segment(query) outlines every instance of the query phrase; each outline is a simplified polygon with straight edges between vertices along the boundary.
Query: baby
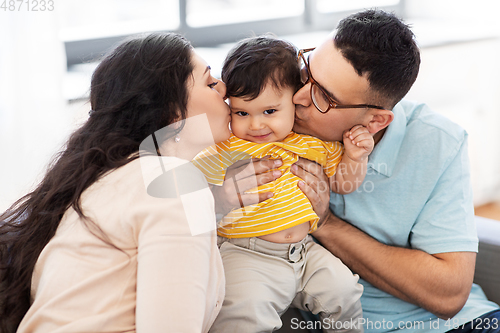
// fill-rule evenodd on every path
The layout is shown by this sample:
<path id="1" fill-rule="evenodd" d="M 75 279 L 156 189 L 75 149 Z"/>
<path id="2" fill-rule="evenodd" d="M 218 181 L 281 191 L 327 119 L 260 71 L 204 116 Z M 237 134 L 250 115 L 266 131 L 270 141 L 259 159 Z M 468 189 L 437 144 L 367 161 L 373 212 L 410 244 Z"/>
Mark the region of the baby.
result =
<path id="1" fill-rule="evenodd" d="M 199 154 L 194 162 L 205 174 L 210 184 L 222 185 L 225 169 L 240 159 L 269 157 L 282 160 L 281 177 L 271 183 L 259 187 L 254 191 L 275 193 L 273 197 L 260 203 L 234 210 L 224 217 L 218 228 L 219 241 L 226 277 L 226 297 L 220 313 L 210 332 L 270 332 L 282 326 L 280 317 L 290 305 L 317 314 L 324 322 L 353 331 L 362 331 L 362 326 L 349 327 L 362 316 L 360 300 L 362 286 L 357 283 L 358 279 L 343 263 L 320 245 L 315 243 L 308 234 L 316 230 L 319 219 L 307 198 L 297 186 L 298 178 L 290 172 L 290 166 L 301 157 L 315 161 L 323 166 L 329 178 L 332 190 L 341 194 L 351 193 L 362 183 L 366 172 L 368 156 L 374 148 L 373 138 L 364 126 L 357 125 L 344 135 L 344 146 L 339 142 L 324 142 L 311 136 L 293 133 L 295 106 L 292 100 L 294 93 L 302 86 L 299 64 L 295 47 L 287 42 L 270 36 L 261 36 L 242 40 L 229 53 L 223 65 L 222 80 L 226 83 L 231 115 L 232 138 Z"/>

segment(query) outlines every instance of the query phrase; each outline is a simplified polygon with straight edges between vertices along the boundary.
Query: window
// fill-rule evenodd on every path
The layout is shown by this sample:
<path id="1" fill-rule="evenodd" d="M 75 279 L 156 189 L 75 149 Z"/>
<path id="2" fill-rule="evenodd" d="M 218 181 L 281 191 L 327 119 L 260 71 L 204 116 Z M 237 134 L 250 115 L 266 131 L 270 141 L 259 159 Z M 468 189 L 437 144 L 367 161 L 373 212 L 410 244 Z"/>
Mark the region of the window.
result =
<path id="1" fill-rule="evenodd" d="M 72 0 L 58 3 L 60 14 L 60 37 L 64 42 L 71 41 L 84 40 L 116 36 L 124 36 L 141 32 L 178 29 L 179 25 L 179 4 L 178 0 L 144 0 L 140 1 L 126 0 Z"/>
<path id="2" fill-rule="evenodd" d="M 356 10 L 367 8 L 381 8 L 381 7 L 398 5 L 400 1 L 398 0 L 357 0 L 343 1 L 321 0 L 317 0 L 317 8 L 318 12 L 323 13 L 327 13 Z"/>
<path id="3" fill-rule="evenodd" d="M 299 34 L 307 32 L 332 30 L 343 17 L 366 6 L 384 9 L 396 12 L 401 11 L 405 0 L 355 0 L 345 1 L 323 0 L 152 0 L 73 0 L 60 3 L 60 36 L 65 45 L 68 67 L 94 60 L 111 47 L 128 35 L 144 32 L 159 31 L 172 31 L 181 33 L 196 47 L 212 47 L 227 43 L 232 43 L 249 35 L 271 32 L 279 36 Z"/>
<path id="4" fill-rule="evenodd" d="M 202 0 L 189 0 L 187 3 L 187 24 L 191 27 L 200 27 L 242 22 L 266 20 L 285 17 L 300 16 L 304 10 L 304 0 L 287 0 L 285 6 L 283 0 L 214 0 L 210 1 Z"/>

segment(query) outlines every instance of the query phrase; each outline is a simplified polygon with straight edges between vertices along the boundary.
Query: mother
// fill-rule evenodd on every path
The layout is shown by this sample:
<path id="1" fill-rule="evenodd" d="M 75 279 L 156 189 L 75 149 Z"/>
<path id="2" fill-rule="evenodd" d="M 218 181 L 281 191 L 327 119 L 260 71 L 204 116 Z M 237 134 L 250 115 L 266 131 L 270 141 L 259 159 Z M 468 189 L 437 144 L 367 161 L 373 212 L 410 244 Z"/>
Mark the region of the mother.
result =
<path id="1" fill-rule="evenodd" d="M 186 203 L 181 197 L 159 198 L 148 194 L 145 180 L 158 170 L 140 168 L 144 161 L 160 161 L 163 172 L 180 166 L 209 144 L 229 138 L 229 107 L 224 103 L 225 85 L 210 75 L 210 68 L 194 51 L 188 41 L 176 34 L 152 34 L 124 42 L 104 58 L 93 74 L 90 96 L 92 110 L 89 120 L 73 134 L 36 189 L 19 200 L 0 217 L 0 331 L 37 332 L 160 332 L 173 331 L 206 332 L 218 313 L 224 294 L 224 277 L 215 237 L 215 217 L 212 198 L 208 191 L 196 191 L 206 206 L 198 208 L 208 231 L 195 236 L 190 235 L 190 222 L 183 208 Z M 156 132 L 165 134 L 159 147 L 148 157 L 141 157 L 140 144 Z M 196 131 L 197 136 L 189 135 L 189 119 L 196 115 L 208 121 L 211 131 Z M 201 180 L 205 178 L 195 173 L 188 178 Z M 175 131 L 158 131 L 170 125 Z M 204 133 L 214 133 L 213 137 L 202 138 Z M 153 156 L 160 151 L 169 157 Z"/>

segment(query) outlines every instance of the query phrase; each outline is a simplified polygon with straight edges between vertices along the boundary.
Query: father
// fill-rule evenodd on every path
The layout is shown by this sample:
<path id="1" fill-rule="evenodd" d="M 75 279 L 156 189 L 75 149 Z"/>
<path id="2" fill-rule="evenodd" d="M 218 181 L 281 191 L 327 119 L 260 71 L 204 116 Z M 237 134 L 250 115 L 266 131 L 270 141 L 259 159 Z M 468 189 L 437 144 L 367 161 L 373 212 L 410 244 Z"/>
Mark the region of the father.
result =
<path id="1" fill-rule="evenodd" d="M 367 332 L 374 330 L 387 331 L 403 326 L 416 330 L 445 332 L 492 311 L 489 316 L 498 318 L 489 323 L 500 327 L 500 312 L 497 305 L 487 301 L 479 287 L 472 284 L 477 249 L 467 151 L 467 135 L 463 129 L 431 111 L 427 106 L 404 101 L 396 105 L 411 87 L 418 73 L 419 53 L 410 29 L 394 16 L 380 11 L 366 11 L 351 16 L 340 22 L 337 32 L 309 55 L 310 76 L 315 77 L 293 96 L 297 107 L 296 131 L 317 136 L 325 140 L 339 140 L 342 131 L 356 124 L 364 124 L 374 136 L 376 146 L 369 160 L 370 167 L 361 191 L 345 196 L 324 193 L 318 185 L 325 183 L 326 179 L 319 167 L 308 161 L 300 161 L 297 173 L 308 185 L 302 187 L 324 223 L 314 235 L 320 242 L 362 278 L 361 282 L 365 288 L 362 300 Z M 331 109 L 326 113 L 321 113 L 311 100 L 310 90 L 313 84 L 321 85 L 324 91 L 339 104 L 373 104 L 383 106 L 387 110 L 369 109 Z M 483 318 L 481 326 L 487 328 Z"/>
<path id="2" fill-rule="evenodd" d="M 323 245 L 361 277 L 365 290 L 361 299 L 364 313 L 366 331 L 390 331 L 398 329 L 426 332 L 445 332 L 460 327 L 456 332 L 469 332 L 476 328 L 489 329 L 500 327 L 500 311 L 498 305 L 488 301 L 479 286 L 472 284 L 477 248 L 467 150 L 467 134 L 463 129 L 430 110 L 426 105 L 400 101 L 408 91 L 416 78 L 420 61 L 418 48 L 408 27 L 393 15 L 378 10 L 369 10 L 349 16 L 340 22 L 337 31 L 312 52 L 303 54 L 310 70 L 304 86 L 295 94 L 296 114 L 295 131 L 316 136 L 327 141 L 341 140 L 343 132 L 357 124 L 364 124 L 374 136 L 376 146 L 369 159 L 369 170 L 359 191 L 344 196 L 329 192 L 327 179 L 319 165 L 302 159 L 291 170 L 305 181 L 298 184 L 309 198 L 320 218 L 321 227 L 313 234 Z M 242 192 L 252 186 L 248 170 L 237 175 L 240 194 L 235 198 L 228 195 L 232 190 L 230 182 L 217 190 L 216 197 L 228 198 L 219 202 L 218 210 L 223 211 L 243 203 L 253 203 L 256 199 Z M 253 165 L 258 185 L 280 176 L 267 171 L 273 168 L 273 161 L 254 161 Z M 384 109 L 351 108 L 358 104 L 381 105 Z M 265 200 L 264 193 L 257 200 Z M 232 169 L 233 174 L 242 170 Z"/>

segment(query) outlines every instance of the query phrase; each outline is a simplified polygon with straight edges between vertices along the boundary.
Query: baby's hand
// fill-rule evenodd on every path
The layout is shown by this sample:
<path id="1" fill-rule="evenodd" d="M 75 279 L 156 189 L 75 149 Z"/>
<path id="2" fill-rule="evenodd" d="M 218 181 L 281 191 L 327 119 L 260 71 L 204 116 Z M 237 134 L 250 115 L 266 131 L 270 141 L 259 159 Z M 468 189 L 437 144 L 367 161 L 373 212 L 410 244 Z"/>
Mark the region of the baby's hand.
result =
<path id="1" fill-rule="evenodd" d="M 374 140 L 372 135 L 368 132 L 367 128 L 361 125 L 357 125 L 344 133 L 344 140 L 345 154 L 351 159 L 357 162 L 361 162 L 365 160 L 372 151 L 374 147 Z"/>

